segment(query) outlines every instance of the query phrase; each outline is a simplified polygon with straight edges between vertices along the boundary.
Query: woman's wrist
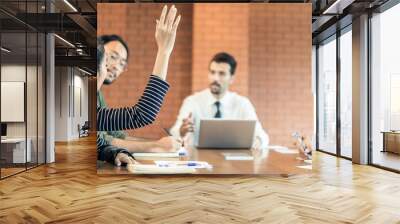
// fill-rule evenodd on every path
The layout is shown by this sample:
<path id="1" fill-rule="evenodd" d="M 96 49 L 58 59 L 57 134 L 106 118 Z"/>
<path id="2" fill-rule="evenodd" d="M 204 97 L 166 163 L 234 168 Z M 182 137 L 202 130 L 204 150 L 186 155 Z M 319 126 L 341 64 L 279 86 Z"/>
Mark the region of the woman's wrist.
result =
<path id="1" fill-rule="evenodd" d="M 166 78 L 167 71 L 170 54 L 162 50 L 158 50 L 157 55 L 153 71 L 153 75 L 159 76 L 161 79 L 165 80 Z"/>
<path id="2" fill-rule="evenodd" d="M 157 55 L 157 56 L 169 58 L 171 54 L 171 52 L 169 52 L 166 50 L 162 48 L 158 48 Z"/>

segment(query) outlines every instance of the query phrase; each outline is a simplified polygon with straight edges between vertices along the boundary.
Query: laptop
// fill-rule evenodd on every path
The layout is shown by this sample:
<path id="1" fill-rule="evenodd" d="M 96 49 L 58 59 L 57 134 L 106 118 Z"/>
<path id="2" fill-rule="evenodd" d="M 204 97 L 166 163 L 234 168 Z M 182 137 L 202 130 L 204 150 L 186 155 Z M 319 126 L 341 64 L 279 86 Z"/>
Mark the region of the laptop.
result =
<path id="1" fill-rule="evenodd" d="M 205 119 L 200 121 L 197 145 L 194 145 L 199 149 L 203 148 L 224 149 L 250 149 L 252 146 L 255 132 L 256 120 L 237 120 L 215 119 Z"/>

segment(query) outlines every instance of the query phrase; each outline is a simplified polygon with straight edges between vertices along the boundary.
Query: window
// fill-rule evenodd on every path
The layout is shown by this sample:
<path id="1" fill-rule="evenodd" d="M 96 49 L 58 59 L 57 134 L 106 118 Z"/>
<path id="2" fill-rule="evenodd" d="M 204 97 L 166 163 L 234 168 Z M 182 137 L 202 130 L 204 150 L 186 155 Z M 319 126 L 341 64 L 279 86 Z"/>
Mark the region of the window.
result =
<path id="1" fill-rule="evenodd" d="M 342 156 L 350 158 L 352 157 L 352 37 L 351 26 L 350 26 L 344 30 L 340 37 L 340 122 L 341 120 L 340 129 L 340 135 L 341 133 L 340 141 L 341 145 L 340 150 Z"/>
<path id="2" fill-rule="evenodd" d="M 332 153 L 336 153 L 336 40 L 336 36 L 331 37 L 324 43 L 320 44 L 318 50 L 318 149 L 324 151 Z"/>
<path id="3" fill-rule="evenodd" d="M 371 80 L 371 109 L 370 114 L 372 123 L 371 126 L 372 149 L 371 158 L 373 164 L 397 170 L 400 170 L 400 151 L 396 151 L 400 146 L 400 131 L 398 134 L 390 132 L 400 130 L 400 65 L 399 61 L 400 43 L 400 31 L 397 26 L 400 20 L 400 6 L 399 4 L 379 14 L 375 14 L 371 19 L 371 39 L 372 43 L 371 54 L 372 63 Z M 391 140 L 385 141 L 384 136 L 387 134 L 393 135 Z M 391 150 L 383 144 L 395 144 Z"/>
<path id="4" fill-rule="evenodd" d="M 390 81 L 390 123 L 390 130 L 400 130 L 400 73 L 396 74 L 391 74 Z"/>

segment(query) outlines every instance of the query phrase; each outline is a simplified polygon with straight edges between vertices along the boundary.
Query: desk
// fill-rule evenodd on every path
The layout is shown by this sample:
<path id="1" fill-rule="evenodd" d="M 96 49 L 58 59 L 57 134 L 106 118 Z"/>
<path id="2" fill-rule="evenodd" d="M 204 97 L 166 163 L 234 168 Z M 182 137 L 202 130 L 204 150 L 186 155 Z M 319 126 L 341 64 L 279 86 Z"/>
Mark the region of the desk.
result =
<path id="1" fill-rule="evenodd" d="M 380 132 L 383 133 L 383 148 L 382 152 L 390 152 L 398 154 L 400 154 L 400 132 L 398 131 L 389 131 L 385 132 Z"/>
<path id="2" fill-rule="evenodd" d="M 7 138 L 5 139 L 1 139 L 1 159 L 6 161 L 2 163 L 8 163 L 8 164 L 12 163 L 15 164 L 29 162 L 31 161 L 31 139 L 27 137 L 27 142 L 26 153 L 25 150 L 25 138 Z M 26 159 L 27 157 L 27 161 L 25 161 Z"/>
<path id="3" fill-rule="evenodd" d="M 198 149 L 191 147 L 187 149 L 188 153 L 188 157 L 172 158 L 175 160 L 188 160 L 205 161 L 214 167 L 212 170 L 202 169 L 197 169 L 196 174 L 245 174 L 268 175 L 281 175 L 307 173 L 312 170 L 301 168 L 299 166 L 312 165 L 309 163 L 305 163 L 304 161 L 297 159 L 298 154 L 296 149 L 290 149 L 287 154 L 271 149 L 263 150 L 263 152 L 256 150 L 231 150 L 209 149 Z M 120 174 L 132 174 L 127 171 L 126 167 L 117 167 L 102 161 L 97 161 L 97 174 L 101 175 Z M 254 156 L 254 160 L 248 161 L 241 161 L 225 160 L 222 153 L 232 153 L 234 152 L 239 152 L 252 154 Z M 153 160 L 137 160 L 143 164 L 153 164 Z M 166 158 L 151 158 L 154 160 L 166 160 Z"/>

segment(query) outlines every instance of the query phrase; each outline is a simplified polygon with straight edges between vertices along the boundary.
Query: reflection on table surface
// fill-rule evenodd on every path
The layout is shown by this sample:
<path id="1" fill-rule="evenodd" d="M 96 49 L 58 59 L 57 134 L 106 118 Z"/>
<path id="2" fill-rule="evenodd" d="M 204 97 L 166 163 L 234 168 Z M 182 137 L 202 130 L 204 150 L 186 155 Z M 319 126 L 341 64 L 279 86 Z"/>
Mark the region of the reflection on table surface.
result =
<path id="1" fill-rule="evenodd" d="M 177 160 L 202 161 L 208 162 L 212 167 L 212 169 L 196 169 L 196 174 L 245 174 L 280 175 L 301 174 L 311 172 L 312 161 L 303 160 L 299 158 L 299 154 L 297 149 L 266 149 L 262 150 L 246 149 L 197 149 L 194 147 L 187 147 L 187 156 L 171 158 L 160 157 L 144 158 L 137 158 L 137 161 L 143 164 L 154 164 L 154 161 Z M 102 161 L 97 161 L 97 173 L 102 175 L 115 174 L 131 174 L 126 167 L 118 167 Z M 244 153 L 253 156 L 254 160 L 225 160 L 223 153 Z"/>

